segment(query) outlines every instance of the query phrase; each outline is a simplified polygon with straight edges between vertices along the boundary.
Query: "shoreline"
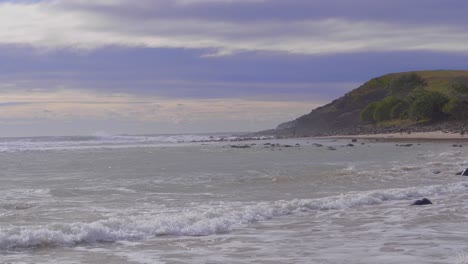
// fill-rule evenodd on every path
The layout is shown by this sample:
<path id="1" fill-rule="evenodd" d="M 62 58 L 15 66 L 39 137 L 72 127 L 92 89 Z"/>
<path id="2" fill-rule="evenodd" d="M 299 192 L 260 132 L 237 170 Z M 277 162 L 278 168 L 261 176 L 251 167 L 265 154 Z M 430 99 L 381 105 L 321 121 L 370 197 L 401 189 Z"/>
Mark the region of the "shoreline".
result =
<path id="1" fill-rule="evenodd" d="M 402 133 L 391 133 L 371 134 L 349 135 L 341 135 L 320 137 L 317 138 L 336 139 L 363 139 L 368 140 L 391 141 L 445 141 L 464 142 L 468 142 L 468 135 L 462 135 L 458 133 L 450 133 L 439 131 L 435 131 L 431 132 L 424 132 Z"/>

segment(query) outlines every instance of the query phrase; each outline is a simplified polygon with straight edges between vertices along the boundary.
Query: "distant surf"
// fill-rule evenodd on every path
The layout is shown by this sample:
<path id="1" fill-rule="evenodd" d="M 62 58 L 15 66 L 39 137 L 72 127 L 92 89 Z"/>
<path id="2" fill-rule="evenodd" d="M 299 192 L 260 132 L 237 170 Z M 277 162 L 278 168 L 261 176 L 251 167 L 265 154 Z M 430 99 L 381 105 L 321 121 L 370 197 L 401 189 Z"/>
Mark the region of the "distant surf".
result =
<path id="1" fill-rule="evenodd" d="M 109 135 L 101 133 L 91 136 L 67 136 L 45 137 L 4 138 L 0 138 L 0 152 L 36 151 L 55 150 L 93 149 L 94 148 L 113 148 L 136 147 L 146 146 L 169 145 L 174 145 L 184 143 L 203 143 L 224 142 L 237 141 L 254 140 L 272 138 L 263 136 L 259 137 L 247 137 L 240 135 L 226 134 L 220 135 L 206 134 L 208 135 L 198 134 L 162 135 Z"/>

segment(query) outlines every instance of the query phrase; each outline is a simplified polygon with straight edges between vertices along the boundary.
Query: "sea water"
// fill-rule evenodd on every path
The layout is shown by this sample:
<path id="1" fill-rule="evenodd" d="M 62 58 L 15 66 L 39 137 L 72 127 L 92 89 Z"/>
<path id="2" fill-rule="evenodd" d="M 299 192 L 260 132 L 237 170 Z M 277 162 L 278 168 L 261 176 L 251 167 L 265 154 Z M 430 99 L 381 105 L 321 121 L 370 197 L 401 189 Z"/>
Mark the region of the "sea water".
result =
<path id="1" fill-rule="evenodd" d="M 468 166 L 468 153 L 465 147 L 454 147 L 448 142 L 414 142 L 412 147 L 403 147 L 391 142 L 360 141 L 349 147 L 350 140 L 318 139 L 268 139 L 248 140 L 228 135 L 130 136 L 103 136 L 85 137 L 6 138 L 0 140 L 0 263 L 291 263 L 468 263 L 468 178 L 454 174 Z M 424 197 L 429 198 L 434 205 L 409 206 L 413 201 Z M 231 145 L 248 145 L 249 148 L 232 148 Z"/>

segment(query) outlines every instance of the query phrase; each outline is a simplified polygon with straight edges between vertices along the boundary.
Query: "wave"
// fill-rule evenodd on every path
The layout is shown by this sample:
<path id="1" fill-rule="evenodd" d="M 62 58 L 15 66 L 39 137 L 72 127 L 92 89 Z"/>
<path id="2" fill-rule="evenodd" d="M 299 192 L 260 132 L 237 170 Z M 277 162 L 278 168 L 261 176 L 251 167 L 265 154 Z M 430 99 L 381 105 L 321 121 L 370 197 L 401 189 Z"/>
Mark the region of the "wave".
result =
<path id="1" fill-rule="evenodd" d="M 253 140 L 267 139 L 267 137 L 247 137 L 227 135 L 143 135 L 139 136 L 125 135 L 110 135 L 98 134 L 93 136 L 71 136 L 49 137 L 15 138 L 4 138 L 0 139 L 0 152 L 36 151 L 55 150 L 65 150 L 103 148 L 129 147 L 136 146 L 146 146 L 166 144 L 189 143 L 214 142 L 236 141 Z"/>
<path id="2" fill-rule="evenodd" d="M 397 189 L 388 189 L 346 194 L 316 199 L 297 199 L 288 201 L 264 202 L 253 204 L 227 204 L 216 206 L 205 206 L 180 213 L 168 214 L 159 214 L 107 219 L 89 223 L 55 224 L 40 226 L 6 228 L 0 229 L 0 249 L 13 249 L 58 246 L 73 246 L 78 244 L 89 243 L 144 240 L 166 235 L 181 236 L 205 236 L 229 232 L 255 222 L 267 220 L 272 218 L 307 212 L 311 213 L 326 210 L 346 209 L 364 206 L 376 205 L 391 201 L 409 200 L 422 197 L 462 192 L 468 190 L 468 181 L 454 184 Z"/>

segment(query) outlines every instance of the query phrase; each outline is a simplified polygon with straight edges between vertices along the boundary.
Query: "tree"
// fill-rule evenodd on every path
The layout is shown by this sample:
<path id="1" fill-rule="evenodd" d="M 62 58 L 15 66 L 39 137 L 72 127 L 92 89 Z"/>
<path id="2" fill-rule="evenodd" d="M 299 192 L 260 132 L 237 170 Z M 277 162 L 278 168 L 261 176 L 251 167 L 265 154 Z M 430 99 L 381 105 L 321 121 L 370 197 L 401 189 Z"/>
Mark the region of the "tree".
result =
<path id="1" fill-rule="evenodd" d="M 375 110 L 378 104 L 377 102 L 372 102 L 362 111 L 360 115 L 361 119 L 364 123 L 374 123 L 375 121 L 373 117 L 374 115 Z"/>
<path id="2" fill-rule="evenodd" d="M 459 120 L 466 118 L 468 115 L 468 102 L 461 100 L 457 98 L 451 98 L 443 107 L 442 111 L 452 119 Z"/>
<path id="3" fill-rule="evenodd" d="M 373 119 L 378 122 L 386 121 L 392 119 L 391 115 L 391 111 L 393 107 L 402 102 L 404 102 L 402 100 L 394 96 L 388 96 L 378 103 L 376 107 L 373 115 Z"/>
<path id="4" fill-rule="evenodd" d="M 406 119 L 408 118 L 408 114 L 409 104 L 406 102 L 402 100 L 401 100 L 393 106 L 390 111 L 390 118 L 393 119 Z"/>
<path id="5" fill-rule="evenodd" d="M 438 92 L 428 91 L 418 91 L 409 96 L 410 105 L 408 113 L 409 117 L 414 120 L 431 119 L 438 119 L 444 116 L 443 108 L 445 104 L 449 101 L 447 97 L 442 94 Z"/>

